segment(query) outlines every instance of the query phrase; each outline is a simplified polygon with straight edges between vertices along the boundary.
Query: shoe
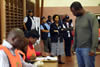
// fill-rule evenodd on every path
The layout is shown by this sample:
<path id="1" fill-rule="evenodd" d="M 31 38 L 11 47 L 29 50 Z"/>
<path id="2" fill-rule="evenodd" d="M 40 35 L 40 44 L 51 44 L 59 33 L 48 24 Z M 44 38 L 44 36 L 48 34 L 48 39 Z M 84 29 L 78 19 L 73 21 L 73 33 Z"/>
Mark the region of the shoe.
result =
<path id="1" fill-rule="evenodd" d="M 63 62 L 58 62 L 58 64 L 66 64 Z"/>
<path id="2" fill-rule="evenodd" d="M 50 55 L 50 57 L 54 57 L 56 56 Z"/>
<path id="3" fill-rule="evenodd" d="M 71 55 L 67 55 L 66 57 L 71 57 Z"/>
<path id="4" fill-rule="evenodd" d="M 66 56 L 71 56 L 71 54 L 66 54 Z"/>

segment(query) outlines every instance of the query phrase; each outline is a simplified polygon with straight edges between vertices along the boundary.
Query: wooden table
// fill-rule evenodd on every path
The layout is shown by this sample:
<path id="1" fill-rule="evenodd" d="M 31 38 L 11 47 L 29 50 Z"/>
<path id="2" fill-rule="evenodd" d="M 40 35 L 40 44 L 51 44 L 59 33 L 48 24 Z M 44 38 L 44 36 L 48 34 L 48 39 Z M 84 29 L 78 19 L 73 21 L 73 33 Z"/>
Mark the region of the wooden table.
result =
<path id="1" fill-rule="evenodd" d="M 58 63 L 57 60 L 42 60 L 44 63 L 44 67 L 58 67 Z M 31 60 L 32 63 L 32 61 L 35 62 L 39 60 Z"/>
<path id="2" fill-rule="evenodd" d="M 57 61 L 44 61 L 44 67 L 58 67 L 58 65 Z"/>

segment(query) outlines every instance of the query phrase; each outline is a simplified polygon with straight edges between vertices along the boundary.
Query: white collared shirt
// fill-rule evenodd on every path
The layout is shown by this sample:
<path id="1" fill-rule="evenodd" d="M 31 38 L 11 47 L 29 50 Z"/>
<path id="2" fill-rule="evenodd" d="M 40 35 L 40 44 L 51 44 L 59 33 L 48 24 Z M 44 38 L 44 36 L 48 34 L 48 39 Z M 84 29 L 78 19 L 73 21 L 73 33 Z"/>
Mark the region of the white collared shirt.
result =
<path id="1" fill-rule="evenodd" d="M 9 67 L 9 63 L 6 53 L 2 50 L 0 50 L 0 67 Z M 9 48 L 11 52 L 14 56 L 15 55 L 13 46 L 5 40 L 4 40 L 2 45 L 8 48 L 8 50 Z M 22 67 L 36 67 L 38 66 L 32 65 L 34 64 L 26 63 L 21 57 Z"/>
<path id="2" fill-rule="evenodd" d="M 30 17 L 30 18 L 32 22 L 31 30 L 36 28 L 36 17 Z M 25 23 L 29 20 L 27 19 L 29 18 L 25 17 L 23 22 Z"/>

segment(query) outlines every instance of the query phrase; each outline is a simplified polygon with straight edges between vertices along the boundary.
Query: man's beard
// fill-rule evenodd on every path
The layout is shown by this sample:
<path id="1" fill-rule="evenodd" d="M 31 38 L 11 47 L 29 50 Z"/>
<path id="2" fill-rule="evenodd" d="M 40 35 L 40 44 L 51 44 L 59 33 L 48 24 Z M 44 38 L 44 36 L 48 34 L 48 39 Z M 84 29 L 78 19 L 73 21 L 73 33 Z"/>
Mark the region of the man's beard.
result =
<path id="1" fill-rule="evenodd" d="M 84 15 L 81 13 L 79 13 L 75 16 L 78 17 Z"/>

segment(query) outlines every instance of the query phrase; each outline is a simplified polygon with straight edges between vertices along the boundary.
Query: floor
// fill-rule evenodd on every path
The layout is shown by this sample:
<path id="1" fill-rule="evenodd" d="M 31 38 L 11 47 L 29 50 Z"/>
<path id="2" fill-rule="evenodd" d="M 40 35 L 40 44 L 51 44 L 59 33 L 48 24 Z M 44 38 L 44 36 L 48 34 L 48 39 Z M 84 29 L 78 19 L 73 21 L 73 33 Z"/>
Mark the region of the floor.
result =
<path id="1" fill-rule="evenodd" d="M 63 57 L 62 59 L 65 63 L 66 64 L 62 64 L 60 65 L 59 63 L 58 67 L 78 67 L 77 62 L 76 55 L 75 55 L 71 57 Z M 99 56 L 98 54 L 96 57 L 95 67 L 100 67 L 100 46 L 99 44 L 99 49 L 97 49 L 97 52 L 99 52 Z M 43 42 L 41 41 L 42 46 L 41 47 L 43 50 Z M 51 65 L 51 67 L 52 67 L 52 66 Z"/>
<path id="2" fill-rule="evenodd" d="M 66 63 L 64 64 L 59 64 L 58 67 L 78 67 L 76 57 L 75 55 L 71 57 L 63 57 L 62 60 Z M 95 65 L 97 65 L 94 67 L 100 67 L 100 55 L 97 55 L 96 57 L 96 61 Z"/>

